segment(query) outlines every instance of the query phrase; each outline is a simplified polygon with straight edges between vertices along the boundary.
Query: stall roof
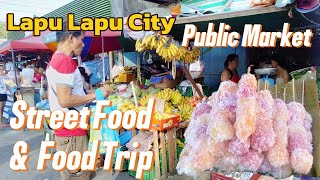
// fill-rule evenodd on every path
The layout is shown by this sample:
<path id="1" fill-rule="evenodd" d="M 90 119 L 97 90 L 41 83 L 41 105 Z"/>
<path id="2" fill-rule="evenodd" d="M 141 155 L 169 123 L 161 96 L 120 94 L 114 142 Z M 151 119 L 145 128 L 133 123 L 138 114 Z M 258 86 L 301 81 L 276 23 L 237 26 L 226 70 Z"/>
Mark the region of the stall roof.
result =
<path id="1" fill-rule="evenodd" d="M 0 45 L 0 54 L 4 54 L 9 53 L 11 49 L 15 50 L 16 51 L 26 51 L 45 50 L 49 50 L 47 46 L 43 43 L 40 37 L 41 36 L 31 36 L 18 40 L 13 40 L 7 41 Z M 44 35 L 49 33 L 51 31 L 46 31 L 41 34 L 42 35 Z"/>

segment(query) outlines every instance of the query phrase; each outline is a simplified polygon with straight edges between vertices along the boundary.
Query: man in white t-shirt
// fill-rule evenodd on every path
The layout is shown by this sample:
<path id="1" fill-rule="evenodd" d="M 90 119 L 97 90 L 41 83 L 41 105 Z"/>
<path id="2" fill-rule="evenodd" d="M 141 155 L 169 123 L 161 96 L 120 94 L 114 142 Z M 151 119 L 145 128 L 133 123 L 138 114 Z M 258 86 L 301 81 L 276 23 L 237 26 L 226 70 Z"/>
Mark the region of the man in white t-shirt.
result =
<path id="1" fill-rule="evenodd" d="M 64 22 L 64 31 L 57 31 L 57 43 L 58 41 L 57 51 L 54 53 L 46 71 L 48 86 L 49 103 L 51 111 L 60 110 L 66 112 L 70 110 L 75 110 L 80 111 L 86 104 L 91 102 L 96 98 L 95 94 L 85 94 L 83 87 L 83 82 L 82 77 L 76 63 L 72 57 L 80 55 L 84 45 L 82 41 L 84 37 L 83 32 L 79 31 L 66 31 L 67 22 Z M 75 151 L 82 153 L 88 149 L 88 139 L 86 130 L 81 129 L 69 130 L 64 128 L 60 130 L 55 130 L 56 142 L 57 151 L 64 151 L 68 153 Z M 82 171 L 81 169 L 78 171 L 72 171 L 66 170 L 61 173 L 61 179 L 75 179 L 88 180 L 92 179 L 91 173 L 87 171 Z M 108 94 L 105 88 L 102 88 L 105 98 Z"/>

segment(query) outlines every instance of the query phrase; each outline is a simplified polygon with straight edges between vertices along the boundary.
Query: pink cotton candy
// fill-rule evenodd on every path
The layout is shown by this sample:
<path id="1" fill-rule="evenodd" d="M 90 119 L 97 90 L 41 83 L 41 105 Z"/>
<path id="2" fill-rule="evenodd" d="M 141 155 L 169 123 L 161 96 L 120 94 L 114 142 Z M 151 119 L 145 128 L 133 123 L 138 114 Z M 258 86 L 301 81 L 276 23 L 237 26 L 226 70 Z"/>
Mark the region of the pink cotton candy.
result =
<path id="1" fill-rule="evenodd" d="M 308 174 L 312 167 L 313 163 L 313 157 L 307 150 L 298 148 L 294 150 L 291 155 L 291 164 L 293 169 L 296 173 L 307 174 Z"/>
<path id="2" fill-rule="evenodd" d="M 257 81 L 255 76 L 251 74 L 243 74 L 239 82 L 239 85 L 237 93 L 237 97 L 239 98 L 243 98 L 254 97 L 256 95 L 257 85 Z"/>
<path id="3" fill-rule="evenodd" d="M 307 116 L 307 113 L 304 107 L 301 103 L 296 102 L 292 102 L 287 105 L 288 109 L 290 112 L 290 118 L 288 122 L 288 126 L 293 125 L 299 125 L 304 126 L 304 122 Z"/>
<path id="4" fill-rule="evenodd" d="M 252 134 L 251 139 L 251 148 L 259 152 L 264 152 L 270 150 L 275 143 L 275 133 L 273 130 L 273 126 L 272 121 L 268 120 L 258 119 L 257 122 L 257 126 L 256 131 Z"/>
<path id="5" fill-rule="evenodd" d="M 271 91 L 265 90 L 258 92 L 257 98 L 257 102 L 258 114 L 257 116 L 262 116 L 266 119 L 271 119 L 273 118 L 273 114 L 274 104 L 275 106 L 274 100 L 270 92 Z"/>
<path id="6" fill-rule="evenodd" d="M 192 158 L 192 162 L 196 168 L 198 166 L 201 171 L 205 171 L 215 166 L 216 161 L 215 157 L 210 153 L 209 153 L 205 150 L 204 150 L 195 154 Z"/>
<path id="7" fill-rule="evenodd" d="M 199 116 L 201 115 L 210 113 L 210 112 L 212 108 L 210 105 L 205 102 L 202 102 L 196 106 L 193 112 L 194 112 L 195 116 Z"/>
<path id="8" fill-rule="evenodd" d="M 307 130 L 311 130 L 312 126 L 312 117 L 308 112 L 305 120 L 304 123 L 304 128 Z"/>
<path id="9" fill-rule="evenodd" d="M 290 113 L 284 101 L 280 99 L 276 99 L 275 102 L 273 118 L 273 126 L 276 136 L 276 142 L 283 144 L 285 146 L 287 146 L 288 142 L 288 127 L 287 123 L 290 117 Z"/>
<path id="10" fill-rule="evenodd" d="M 240 156 L 249 152 L 250 145 L 250 141 L 248 139 L 245 143 L 241 143 L 239 139 L 235 137 L 231 140 L 231 141 L 229 145 L 229 151 L 233 154 L 237 156 Z"/>
<path id="11" fill-rule="evenodd" d="M 258 170 L 258 172 L 260 172 L 264 174 L 267 174 L 271 172 L 273 167 L 271 165 L 269 161 L 268 160 L 267 156 L 265 155 L 261 165 Z"/>
<path id="12" fill-rule="evenodd" d="M 280 144 L 277 144 L 271 148 L 268 152 L 268 159 L 271 165 L 274 167 L 278 168 L 285 165 L 289 164 L 289 154 L 287 149 L 286 146 L 284 146 Z"/>
<path id="13" fill-rule="evenodd" d="M 234 127 L 228 120 L 225 116 L 226 114 L 222 112 L 218 112 L 209 123 L 208 128 L 208 133 L 215 141 L 216 142 L 222 142 L 227 140 L 231 140 L 234 137 L 235 131 Z"/>
<path id="14" fill-rule="evenodd" d="M 281 179 L 289 177 L 291 174 L 292 176 L 292 169 L 290 164 L 286 164 L 288 165 L 285 165 L 279 168 L 272 168 L 271 175 L 276 178 L 279 179 Z"/>
<path id="15" fill-rule="evenodd" d="M 252 98 L 246 98 L 238 99 L 238 101 L 236 113 L 236 121 L 234 125 L 234 126 L 236 130 L 236 135 L 241 142 L 246 142 L 249 137 L 255 132 L 256 128 L 256 100 L 253 96 Z"/>
<path id="16" fill-rule="evenodd" d="M 219 169 L 221 170 L 228 171 L 230 171 L 228 172 L 237 170 L 237 167 L 239 163 L 239 161 L 237 157 L 230 153 L 224 153 L 226 154 L 222 157 L 218 158 L 214 167 Z"/>
<path id="17" fill-rule="evenodd" d="M 302 127 L 304 126 L 295 125 L 297 126 L 291 126 L 289 127 L 288 140 L 288 150 L 290 154 L 295 150 L 295 149 L 300 148 L 307 150 L 308 150 L 308 144 L 307 135 L 305 129 Z"/>
<path id="18" fill-rule="evenodd" d="M 254 171 L 254 172 L 258 170 L 262 163 L 264 156 L 262 154 L 252 150 L 251 149 L 248 153 L 242 156 L 241 157 L 240 170 L 249 171 Z"/>
<path id="19" fill-rule="evenodd" d="M 223 141 L 225 142 L 220 142 L 215 144 L 214 155 L 217 157 L 223 157 L 227 154 L 229 153 L 229 149 L 228 149 L 230 141 Z"/>
<path id="20" fill-rule="evenodd" d="M 225 107 L 236 106 L 237 102 L 237 98 L 236 93 L 237 93 L 238 85 L 235 83 L 231 81 L 225 81 L 221 83 L 217 93 L 217 97 L 218 105 L 221 107 Z"/>

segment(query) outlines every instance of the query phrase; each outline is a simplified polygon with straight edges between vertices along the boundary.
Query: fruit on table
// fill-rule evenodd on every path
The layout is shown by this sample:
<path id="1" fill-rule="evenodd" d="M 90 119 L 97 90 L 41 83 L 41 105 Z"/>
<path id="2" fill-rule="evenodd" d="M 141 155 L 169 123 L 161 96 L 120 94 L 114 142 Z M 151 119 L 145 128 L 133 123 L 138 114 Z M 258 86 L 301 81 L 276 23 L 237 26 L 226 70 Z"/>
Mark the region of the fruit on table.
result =
<path id="1" fill-rule="evenodd" d="M 132 102 L 128 101 L 125 102 L 118 107 L 118 111 L 119 110 L 124 113 L 129 110 L 133 110 L 137 112 L 138 111 L 138 107 L 133 104 Z"/>
<path id="2" fill-rule="evenodd" d="M 181 104 L 178 108 L 180 112 L 179 115 L 180 113 L 181 120 L 187 120 L 191 119 L 192 113 L 193 113 L 193 109 L 190 105 L 186 104 Z"/>
<path id="3" fill-rule="evenodd" d="M 166 101 L 169 101 L 171 98 L 171 94 L 173 90 L 168 88 L 163 90 L 162 90 L 154 96 L 157 96 L 155 97 L 162 99 Z"/>
<path id="4" fill-rule="evenodd" d="M 139 100 L 140 105 L 143 106 L 147 106 L 150 96 L 151 95 L 147 95 L 143 97 Z"/>
<path id="5" fill-rule="evenodd" d="M 153 118 L 158 120 L 162 120 L 172 118 L 173 116 L 173 115 L 165 113 L 163 113 L 155 112 Z"/>
<path id="6" fill-rule="evenodd" d="M 188 101 L 187 103 L 192 107 L 196 107 L 197 105 L 198 104 L 199 104 L 201 100 L 200 99 L 199 97 L 193 97 L 189 100 Z"/>
<path id="7" fill-rule="evenodd" d="M 181 103 L 183 97 L 178 90 L 173 90 L 175 91 L 172 91 L 171 97 L 171 101 L 173 105 L 177 105 Z"/>

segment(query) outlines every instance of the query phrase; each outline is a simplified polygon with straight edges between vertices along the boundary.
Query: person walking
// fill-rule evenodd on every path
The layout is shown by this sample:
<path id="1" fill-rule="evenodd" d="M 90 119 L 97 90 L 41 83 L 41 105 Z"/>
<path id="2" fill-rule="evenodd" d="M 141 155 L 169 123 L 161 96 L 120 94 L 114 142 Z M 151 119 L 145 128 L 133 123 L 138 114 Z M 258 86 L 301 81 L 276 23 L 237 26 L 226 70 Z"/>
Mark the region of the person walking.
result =
<path id="1" fill-rule="evenodd" d="M 88 103 L 96 99 L 95 93 L 91 94 L 87 94 L 84 92 L 82 76 L 78 68 L 76 63 L 73 59 L 74 56 L 80 56 L 84 45 L 83 41 L 84 35 L 82 31 L 67 31 L 67 23 L 63 22 L 63 31 L 56 31 L 57 41 L 57 49 L 48 65 L 46 72 L 48 87 L 49 105 L 51 111 L 61 110 L 65 112 L 72 110 L 80 111 Z M 65 151 L 67 154 L 73 151 L 77 151 L 81 153 L 88 150 L 88 142 L 87 131 L 79 128 L 79 129 L 70 130 L 63 128 L 60 130 L 55 130 L 56 151 Z M 79 169 L 78 171 L 71 171 L 67 169 L 67 170 L 61 172 L 61 180 L 72 180 L 76 179 L 83 180 L 89 180 L 93 178 L 93 173 Z M 101 89 L 105 97 L 109 96 L 106 88 L 102 87 Z"/>

